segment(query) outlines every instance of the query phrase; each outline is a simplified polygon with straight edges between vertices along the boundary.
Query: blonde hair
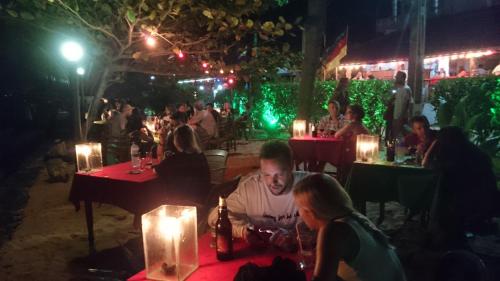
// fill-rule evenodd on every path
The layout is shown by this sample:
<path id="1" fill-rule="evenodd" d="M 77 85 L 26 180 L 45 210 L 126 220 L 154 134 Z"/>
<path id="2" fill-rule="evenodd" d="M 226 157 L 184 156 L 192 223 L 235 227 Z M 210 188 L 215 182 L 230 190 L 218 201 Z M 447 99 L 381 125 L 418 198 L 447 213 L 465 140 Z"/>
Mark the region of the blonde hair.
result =
<path id="1" fill-rule="evenodd" d="M 367 218 L 354 210 L 351 199 L 345 190 L 337 180 L 325 174 L 312 174 L 299 181 L 294 187 L 293 192 L 295 196 L 303 195 L 307 196 L 308 202 L 314 215 L 321 220 L 329 221 L 349 216 L 357 222 L 380 243 L 388 248 L 392 248 L 386 235 L 380 230 Z"/>
<path id="2" fill-rule="evenodd" d="M 313 212 L 318 219 L 327 220 L 327 221 L 345 216 L 353 212 L 352 202 L 347 193 L 337 180 L 329 176 L 322 174 L 314 174 L 306 177 L 297 183 L 294 188 L 293 192 L 295 196 L 302 195 L 306 196 Z"/>
<path id="3" fill-rule="evenodd" d="M 195 132 L 187 125 L 182 125 L 174 130 L 174 143 L 177 148 L 183 152 L 190 153 L 201 153 L 201 150 L 195 135 Z"/>

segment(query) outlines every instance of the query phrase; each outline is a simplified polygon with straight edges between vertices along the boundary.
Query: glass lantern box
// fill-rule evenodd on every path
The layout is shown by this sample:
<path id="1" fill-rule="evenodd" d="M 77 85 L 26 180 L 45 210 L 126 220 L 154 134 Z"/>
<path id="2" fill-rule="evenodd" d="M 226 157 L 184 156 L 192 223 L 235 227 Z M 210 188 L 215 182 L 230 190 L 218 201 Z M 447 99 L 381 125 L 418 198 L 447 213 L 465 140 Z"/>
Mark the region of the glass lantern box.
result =
<path id="1" fill-rule="evenodd" d="M 362 134 L 357 136 L 356 143 L 356 160 L 363 162 L 374 162 L 378 160 L 379 148 L 379 137 L 375 135 L 370 135 Z"/>
<path id="2" fill-rule="evenodd" d="M 294 120 L 293 123 L 293 137 L 297 138 L 301 138 L 305 136 L 306 134 L 306 120 Z"/>
<path id="3" fill-rule="evenodd" d="M 142 225 L 145 260 L 147 278 L 154 280 L 184 280 L 193 272 L 198 268 L 198 251 L 197 228 L 197 220 L 196 207 L 184 206 L 163 205 L 143 215 L 142 216 Z"/>
<path id="4" fill-rule="evenodd" d="M 103 165 L 102 162 L 102 156 L 101 143 L 84 143 L 75 145 L 76 156 L 77 160 L 77 168 L 78 172 L 82 172 L 87 173 L 102 170 Z"/>

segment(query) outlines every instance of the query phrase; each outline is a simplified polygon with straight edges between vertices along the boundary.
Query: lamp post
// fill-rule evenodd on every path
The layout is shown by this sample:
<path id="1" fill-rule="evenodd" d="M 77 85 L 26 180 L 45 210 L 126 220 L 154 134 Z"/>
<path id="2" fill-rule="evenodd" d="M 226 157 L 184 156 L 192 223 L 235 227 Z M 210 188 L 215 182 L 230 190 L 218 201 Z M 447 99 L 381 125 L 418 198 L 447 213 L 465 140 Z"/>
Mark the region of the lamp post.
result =
<path id="1" fill-rule="evenodd" d="M 73 85 L 75 92 L 74 100 L 73 104 L 74 110 L 74 136 L 76 141 L 81 141 L 83 136 L 82 132 L 81 119 L 80 96 L 80 76 L 85 75 L 85 69 L 79 66 L 76 69 L 70 68 L 69 75 L 70 85 Z M 62 44 L 60 48 L 61 55 L 70 63 L 75 64 L 81 61 L 84 55 L 84 50 L 82 46 L 78 43 L 73 41 L 67 41 Z"/>

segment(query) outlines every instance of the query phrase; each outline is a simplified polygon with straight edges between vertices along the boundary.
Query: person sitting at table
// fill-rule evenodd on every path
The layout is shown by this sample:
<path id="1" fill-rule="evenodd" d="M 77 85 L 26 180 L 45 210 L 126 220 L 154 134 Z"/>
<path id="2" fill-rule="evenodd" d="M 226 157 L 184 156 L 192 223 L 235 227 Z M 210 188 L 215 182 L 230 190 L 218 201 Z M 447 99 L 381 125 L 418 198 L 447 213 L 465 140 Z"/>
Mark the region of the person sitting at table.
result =
<path id="1" fill-rule="evenodd" d="M 357 135 L 362 134 L 368 134 L 368 130 L 363 126 L 362 121 L 365 113 L 362 107 L 358 105 L 349 105 L 346 110 L 345 120 L 348 122 L 344 125 L 341 129 L 335 133 L 335 138 L 341 138 L 345 140 L 350 140 L 355 142 Z"/>
<path id="2" fill-rule="evenodd" d="M 404 139 L 404 145 L 410 148 L 410 152 L 413 149 L 417 154 L 423 156 L 429 147 L 431 143 L 435 140 L 436 136 L 436 132 L 430 129 L 430 125 L 429 122 L 425 116 L 416 116 L 412 118 L 410 122 L 412 126 L 412 133 L 408 134 Z"/>
<path id="3" fill-rule="evenodd" d="M 428 246 L 447 249 L 468 248 L 466 236 L 468 232 L 481 232 L 485 234 L 491 218 L 500 214 L 500 197 L 493 168 L 491 158 L 471 142 L 459 127 L 447 127 L 441 129 L 436 140 L 431 145 L 424 157 L 423 165 L 436 171 L 439 176 L 436 193 L 431 209 L 429 228 L 430 232 Z"/>
<path id="4" fill-rule="evenodd" d="M 367 134 L 370 132 L 362 125 L 362 120 L 364 116 L 364 112 L 362 107 L 358 105 L 349 105 L 346 110 L 345 120 L 347 124 L 341 129 L 335 133 L 335 137 L 343 139 L 343 149 L 344 147 L 342 165 L 338 169 L 338 178 L 340 179 L 341 183 L 345 184 L 348 175 L 356 158 L 356 143 L 357 135 L 363 134 Z"/>
<path id="5" fill-rule="evenodd" d="M 228 196 L 226 200 L 233 231 L 233 237 L 245 239 L 249 244 L 258 245 L 262 239 L 258 234 L 260 227 L 278 230 L 268 241 L 274 245 L 285 250 L 292 250 L 296 245 L 293 233 L 298 216 L 298 210 L 294 202 L 292 190 L 293 185 L 306 176 L 308 172 L 293 171 L 293 160 L 291 148 L 285 143 L 278 141 L 270 141 L 263 145 L 260 152 L 260 172 L 254 173 L 241 180 L 236 190 Z M 217 207 L 209 214 L 208 224 L 214 229 L 218 216 Z"/>
<path id="6" fill-rule="evenodd" d="M 389 244 L 388 237 L 364 216 L 354 210 L 350 197 L 338 181 L 327 175 L 321 174 L 315 174 L 306 177 L 296 184 L 293 190 L 296 204 L 299 209 L 300 218 L 304 221 L 309 228 L 318 231 L 316 247 L 316 261 L 312 281 L 329 281 L 338 280 L 349 281 L 353 280 L 374 281 L 402 281 L 406 280 L 403 268 L 393 247 Z"/>
<path id="7" fill-rule="evenodd" d="M 201 150 L 197 141 L 193 130 L 188 125 L 181 125 L 175 129 L 173 134 L 174 138 L 174 144 L 178 152 L 167 156 L 155 169 L 160 179 L 164 182 L 166 189 L 167 202 L 175 202 L 187 200 L 200 204 L 204 203 L 210 191 L 210 172 L 207 159 Z"/>
<path id="8" fill-rule="evenodd" d="M 202 101 L 199 100 L 195 102 L 194 109 L 195 107 L 195 113 L 187 123 L 193 127 L 201 142 L 200 144 L 204 150 L 208 145 L 209 141 L 213 138 L 217 136 L 218 130 L 216 122 L 212 114 L 208 111 L 203 108 L 204 106 Z"/>
<path id="9" fill-rule="evenodd" d="M 174 133 L 175 129 L 186 124 L 185 119 L 185 113 L 178 111 L 171 115 L 169 126 L 161 129 L 160 136 L 160 145 L 162 149 L 159 154 L 164 156 L 172 154 L 179 152 L 174 144 Z"/>
<path id="10" fill-rule="evenodd" d="M 318 125 L 318 130 L 321 131 L 326 131 L 327 135 L 329 132 L 327 131 L 332 131 L 336 132 L 337 131 L 341 128 L 343 127 L 343 117 L 344 116 L 340 115 L 339 108 L 339 104 L 338 102 L 334 100 L 330 100 L 328 104 L 328 110 L 329 114 L 321 118 Z"/>

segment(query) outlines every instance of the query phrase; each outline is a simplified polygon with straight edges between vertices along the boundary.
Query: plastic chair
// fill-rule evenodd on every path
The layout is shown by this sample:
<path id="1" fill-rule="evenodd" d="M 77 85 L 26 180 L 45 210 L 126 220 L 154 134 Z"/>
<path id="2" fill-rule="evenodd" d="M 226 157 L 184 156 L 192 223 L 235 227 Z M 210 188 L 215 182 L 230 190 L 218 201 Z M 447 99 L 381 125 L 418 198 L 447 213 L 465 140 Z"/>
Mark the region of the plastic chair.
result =
<path id="1" fill-rule="evenodd" d="M 211 182 L 212 185 L 216 185 L 224 182 L 224 177 L 227 164 L 228 154 L 226 150 L 215 149 L 213 150 L 208 150 L 204 152 L 207 159 L 210 170 Z"/>

